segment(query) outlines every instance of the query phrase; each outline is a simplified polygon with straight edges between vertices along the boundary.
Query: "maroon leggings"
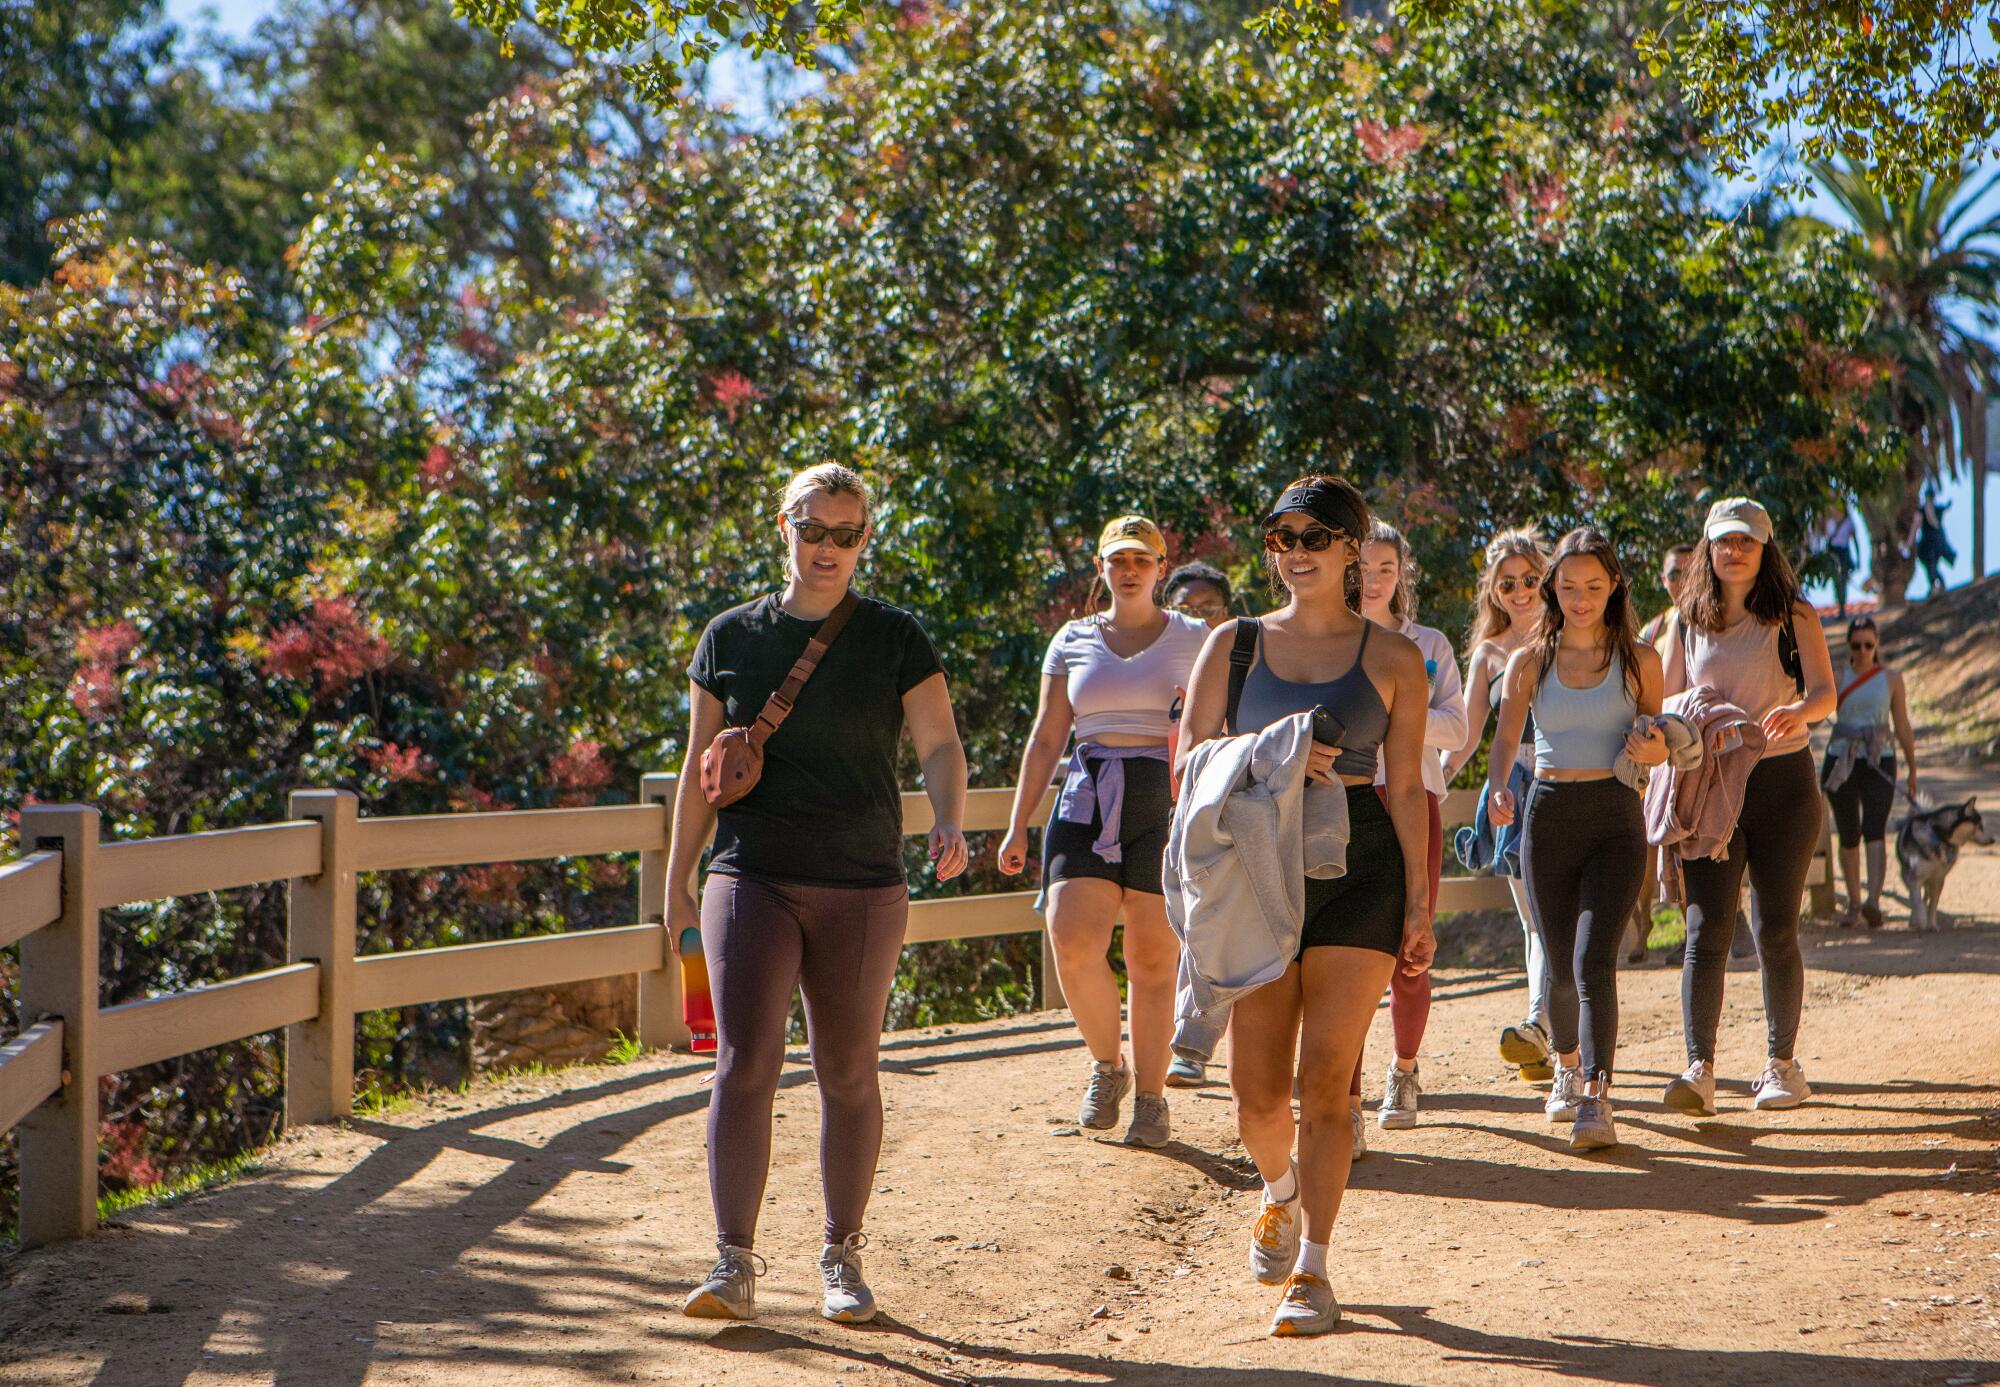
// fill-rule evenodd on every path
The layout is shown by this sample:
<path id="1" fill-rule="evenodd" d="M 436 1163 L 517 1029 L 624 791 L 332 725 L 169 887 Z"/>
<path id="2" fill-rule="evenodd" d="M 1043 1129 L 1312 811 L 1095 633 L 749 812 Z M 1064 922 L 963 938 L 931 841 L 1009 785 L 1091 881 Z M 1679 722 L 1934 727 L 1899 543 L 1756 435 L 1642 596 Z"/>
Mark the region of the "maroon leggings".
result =
<path id="1" fill-rule="evenodd" d="M 1395 1046 L 1399 1056 L 1417 1056 L 1426 1028 L 1432 997 L 1431 975 L 1428 970 L 1413 976 L 1404 973 L 1400 957 L 1390 982 L 1390 1010 Z M 1443 842 L 1440 803 L 1437 796 L 1426 792 L 1429 837 L 1428 862 L 1430 885 L 1429 906 L 1435 916 L 1442 868 Z M 1365 1055 L 1365 1042 L 1351 1080 L 1351 1094 L 1360 1095 Z"/>
<path id="2" fill-rule="evenodd" d="M 907 923 L 908 897 L 904 885 L 856 888 L 789 884 L 712 873 L 703 890 L 701 930 L 718 1030 L 717 1066 L 708 1110 L 708 1164 L 719 1244 L 752 1248 L 770 1164 L 773 1105 L 781 1074 L 793 991 L 802 990 L 810 1052 L 821 1105 L 820 1157 L 827 1243 L 838 1243 L 861 1230 L 881 1146 L 883 1121 L 877 1073 L 881 1029 Z"/>

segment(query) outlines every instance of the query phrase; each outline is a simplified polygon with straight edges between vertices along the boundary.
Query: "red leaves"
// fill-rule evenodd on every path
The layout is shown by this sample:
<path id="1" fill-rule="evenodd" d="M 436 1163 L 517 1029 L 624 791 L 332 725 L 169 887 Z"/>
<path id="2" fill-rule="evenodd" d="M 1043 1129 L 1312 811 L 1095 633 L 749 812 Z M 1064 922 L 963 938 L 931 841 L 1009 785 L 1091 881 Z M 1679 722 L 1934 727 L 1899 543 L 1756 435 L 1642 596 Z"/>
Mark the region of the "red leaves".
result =
<path id="1" fill-rule="evenodd" d="M 140 630 L 129 619 L 83 630 L 76 636 L 75 651 L 79 664 L 69 691 L 72 704 L 90 721 L 99 721 L 115 711 L 121 701 L 122 687 L 118 671 L 141 641 Z"/>
<path id="2" fill-rule="evenodd" d="M 90 664 L 79 668 L 69 690 L 71 702 L 85 718 L 91 721 L 100 721 L 116 710 L 121 698 L 122 690 L 116 670 L 107 665 Z"/>
<path id="3" fill-rule="evenodd" d="M 135 624 L 127 619 L 106 625 L 87 629 L 79 633 L 76 639 L 76 654 L 79 661 L 86 664 L 116 664 L 122 662 L 140 642 L 142 636 Z"/>
<path id="4" fill-rule="evenodd" d="M 402 747 L 390 742 L 377 747 L 363 749 L 362 756 L 370 769 L 392 783 L 426 783 L 432 778 L 430 772 L 435 768 L 431 758 L 418 746 Z"/>
<path id="5" fill-rule="evenodd" d="M 731 368 L 717 373 L 709 379 L 708 386 L 711 398 L 723 410 L 730 424 L 737 422 L 739 412 L 748 405 L 765 398 L 764 392 L 742 373 Z"/>
<path id="6" fill-rule="evenodd" d="M 161 1183 L 165 1177 L 164 1168 L 146 1152 L 150 1141 L 145 1122 L 134 1120 L 102 1123 L 100 1130 L 100 1158 L 98 1172 L 101 1181 L 112 1191 L 141 1189 Z"/>
<path id="7" fill-rule="evenodd" d="M 1388 127 L 1371 119 L 1356 122 L 1354 130 L 1365 157 L 1375 164 L 1394 170 L 1400 170 L 1414 153 L 1423 147 L 1429 137 L 1428 128 L 1415 124 Z"/>
<path id="8" fill-rule="evenodd" d="M 389 663 L 392 653 L 387 641 L 367 628 L 349 600 L 340 597 L 313 602 L 302 620 L 279 627 L 267 637 L 263 665 L 265 673 L 302 681 L 311 678 L 320 697 L 329 696 Z"/>
<path id="9" fill-rule="evenodd" d="M 590 803 L 611 781 L 612 769 L 604 760 L 602 746 L 598 741 L 580 738 L 550 763 L 550 780 L 560 792 L 559 802 L 568 808 Z"/>
<path id="10" fill-rule="evenodd" d="M 442 442 L 433 442 L 428 449 L 419 470 L 423 485 L 430 490 L 436 491 L 446 489 L 457 476 L 458 459 L 450 448 Z"/>
<path id="11" fill-rule="evenodd" d="M 527 872 L 521 863 L 514 862 L 501 862 L 466 869 L 460 877 L 467 897 L 472 903 L 490 905 L 506 905 L 514 902 Z"/>

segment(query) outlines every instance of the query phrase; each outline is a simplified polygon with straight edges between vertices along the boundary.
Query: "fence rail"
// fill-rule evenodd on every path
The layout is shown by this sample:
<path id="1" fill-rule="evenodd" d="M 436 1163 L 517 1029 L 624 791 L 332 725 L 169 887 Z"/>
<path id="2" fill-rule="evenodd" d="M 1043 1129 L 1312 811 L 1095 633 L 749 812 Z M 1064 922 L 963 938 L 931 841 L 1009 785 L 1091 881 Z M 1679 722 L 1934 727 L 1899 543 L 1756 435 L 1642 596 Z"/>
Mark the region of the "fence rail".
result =
<path id="1" fill-rule="evenodd" d="M 20 1128 L 20 1240 L 25 1248 L 88 1234 L 96 1226 L 98 1077 L 285 1029 L 285 1124 L 334 1120 L 352 1111 L 354 1019 L 363 1012 L 625 975 L 638 979 L 638 1040 L 651 1048 L 687 1044 L 678 976 L 664 931 L 665 873 L 675 776 L 648 775 L 635 806 L 362 819 L 352 793 L 320 790 L 294 793 L 286 823 L 145 840 L 102 842 L 98 811 L 82 805 L 35 805 L 21 811 L 22 858 L 0 866 L 0 947 L 21 944 L 20 1011 L 27 1028 L 0 1049 L 0 1133 Z M 628 852 L 640 854 L 637 923 L 627 926 L 367 956 L 356 956 L 356 874 Z M 288 963 L 262 972 L 109 1007 L 99 1006 L 100 912 L 115 906 L 278 882 L 289 886 Z M 1010 891 L 913 902 L 906 941 L 914 943 L 1043 931 L 1031 891 Z M 1450 877 L 1439 891 L 1441 912 L 1508 907 L 1510 889 L 1501 878 Z M 1011 789 L 971 790 L 964 825 L 969 832 L 1005 829 L 1011 812 Z M 909 792 L 902 803 L 905 834 L 925 835 L 935 822 L 927 796 Z M 1811 880 L 1815 909 L 1831 907 L 1831 865 L 1825 830 Z M 1477 796 L 1461 790 L 1440 806 L 1447 827 L 1470 820 Z M 1047 936 L 1043 935 L 1043 1005 L 1062 1005 Z M 1053 790 L 1030 819 L 1040 827 L 1053 810 Z"/>

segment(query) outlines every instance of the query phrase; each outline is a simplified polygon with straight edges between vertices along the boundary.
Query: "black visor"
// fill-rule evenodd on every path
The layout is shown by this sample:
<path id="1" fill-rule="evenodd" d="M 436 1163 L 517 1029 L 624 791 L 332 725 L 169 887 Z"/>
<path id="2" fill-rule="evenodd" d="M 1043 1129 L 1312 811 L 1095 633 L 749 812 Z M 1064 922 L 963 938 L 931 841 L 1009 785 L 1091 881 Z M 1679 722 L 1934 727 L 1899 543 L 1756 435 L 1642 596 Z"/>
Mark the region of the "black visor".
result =
<path id="1" fill-rule="evenodd" d="M 1365 538 L 1366 522 L 1350 498 L 1334 488 L 1317 483 L 1290 488 L 1283 493 L 1263 522 L 1267 529 L 1281 516 L 1287 514 L 1303 514 L 1358 541 Z"/>

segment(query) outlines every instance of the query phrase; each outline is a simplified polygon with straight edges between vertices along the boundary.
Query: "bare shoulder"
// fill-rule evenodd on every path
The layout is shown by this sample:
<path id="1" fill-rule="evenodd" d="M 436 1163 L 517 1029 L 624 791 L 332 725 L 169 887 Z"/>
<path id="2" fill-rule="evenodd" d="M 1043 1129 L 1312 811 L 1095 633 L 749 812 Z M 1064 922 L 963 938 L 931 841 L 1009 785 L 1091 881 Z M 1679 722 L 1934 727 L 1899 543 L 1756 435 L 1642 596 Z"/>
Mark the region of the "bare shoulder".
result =
<path id="1" fill-rule="evenodd" d="M 1377 626 L 1371 635 L 1366 654 L 1371 673 L 1402 681 L 1413 679 L 1428 684 L 1425 658 L 1416 642 L 1404 634 Z"/>
<path id="2" fill-rule="evenodd" d="M 1654 646 L 1642 642 L 1637 644 L 1635 648 L 1636 661 L 1642 674 L 1658 676 L 1663 674 L 1663 661 L 1659 652 Z"/>

